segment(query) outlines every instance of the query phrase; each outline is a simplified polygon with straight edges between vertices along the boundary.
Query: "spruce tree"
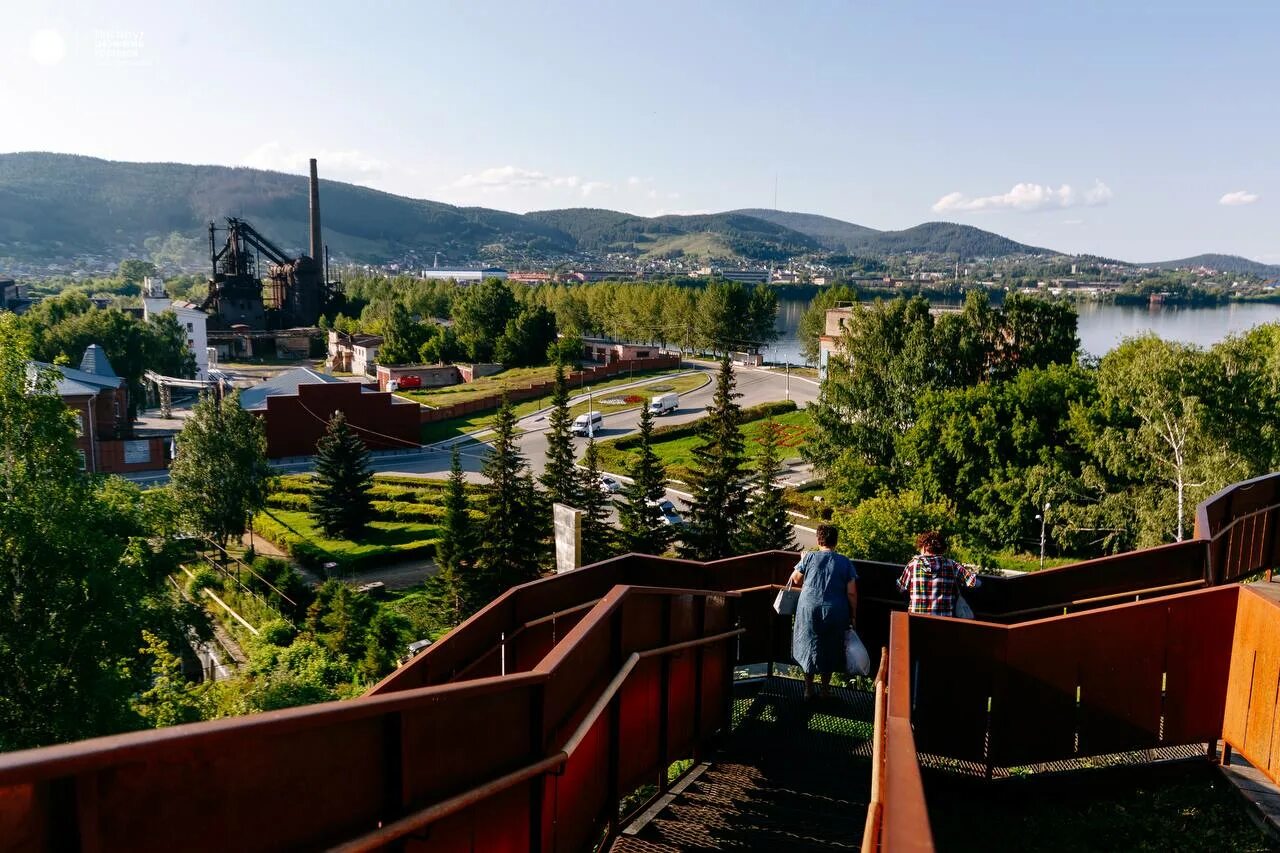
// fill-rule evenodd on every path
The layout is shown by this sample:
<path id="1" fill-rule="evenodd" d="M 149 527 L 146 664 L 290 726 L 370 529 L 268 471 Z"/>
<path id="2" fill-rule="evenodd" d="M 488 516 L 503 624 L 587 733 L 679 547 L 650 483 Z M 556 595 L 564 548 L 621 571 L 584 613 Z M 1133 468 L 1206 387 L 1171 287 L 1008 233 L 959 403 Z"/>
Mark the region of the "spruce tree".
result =
<path id="1" fill-rule="evenodd" d="M 727 356 L 722 358 L 713 401 L 699 429 L 700 444 L 693 450 L 694 459 L 690 479 L 692 499 L 689 503 L 689 516 L 681 550 L 682 555 L 703 560 L 717 559 L 733 555 L 746 506 L 745 488 L 743 483 L 744 445 L 740 431 L 741 411 L 735 400 L 742 395 L 734 392 L 735 381 L 731 362 Z"/>
<path id="2" fill-rule="evenodd" d="M 646 405 L 642 410 L 639 426 L 639 445 L 635 462 L 628 473 L 633 481 L 623 488 L 623 499 L 618 505 L 622 551 L 660 555 L 670 546 L 673 530 L 663 523 L 663 514 L 656 504 L 664 498 L 666 491 L 666 479 L 664 467 L 652 448 L 653 414 Z"/>
<path id="3" fill-rule="evenodd" d="M 526 463 L 516 444 L 516 417 L 508 400 L 504 400 L 495 418 L 491 451 L 481 469 L 489 481 L 486 491 L 482 529 L 482 541 L 478 550 L 477 591 L 480 597 L 473 605 L 478 605 L 512 586 L 536 579 L 539 575 L 539 560 L 543 547 L 545 525 L 540 524 L 539 501 Z"/>
<path id="4" fill-rule="evenodd" d="M 469 609 L 468 604 L 472 598 L 470 586 L 474 581 L 472 570 L 475 560 L 475 532 L 469 511 L 465 480 L 460 461 L 459 447 L 455 444 L 452 449 L 450 475 L 444 505 L 444 515 L 441 536 L 436 547 L 438 574 L 448 600 L 452 624 L 456 624 Z"/>
<path id="5" fill-rule="evenodd" d="M 581 524 L 582 559 L 584 565 L 600 561 L 612 555 L 614 542 L 613 532 L 609 524 L 611 501 L 600 485 L 600 476 L 597 447 L 593 437 L 588 437 L 581 473 L 579 507 L 583 512 Z"/>
<path id="6" fill-rule="evenodd" d="M 373 517 L 372 498 L 370 492 L 373 480 L 369 452 L 363 441 L 348 425 L 344 413 L 336 410 L 329 422 L 327 432 L 317 443 L 315 484 L 311 496 L 311 512 L 326 534 L 353 540 L 363 534 Z"/>
<path id="7" fill-rule="evenodd" d="M 744 525 L 740 535 L 740 550 L 745 553 L 772 550 L 793 550 L 795 545 L 792 527 L 783 498 L 783 491 L 776 483 L 782 467 L 778 455 L 778 425 L 771 419 L 763 424 L 759 434 L 760 453 L 756 461 L 755 489 L 749 498 Z"/>
<path id="8" fill-rule="evenodd" d="M 579 477 L 575 465 L 576 460 L 571 430 L 572 418 L 569 408 L 569 394 L 563 365 L 557 362 L 551 410 L 548 417 L 546 464 L 540 480 L 551 502 L 578 507 L 579 496 Z"/>

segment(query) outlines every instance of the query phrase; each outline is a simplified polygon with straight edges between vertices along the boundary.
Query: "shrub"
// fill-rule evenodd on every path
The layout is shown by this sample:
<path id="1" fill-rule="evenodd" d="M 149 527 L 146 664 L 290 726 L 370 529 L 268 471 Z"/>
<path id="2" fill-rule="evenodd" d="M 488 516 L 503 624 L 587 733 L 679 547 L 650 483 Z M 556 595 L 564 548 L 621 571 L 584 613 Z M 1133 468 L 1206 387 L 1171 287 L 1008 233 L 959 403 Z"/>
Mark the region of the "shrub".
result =
<path id="1" fill-rule="evenodd" d="M 837 510 L 834 520 L 839 529 L 841 551 L 852 558 L 904 563 L 916 553 L 914 541 L 917 533 L 927 530 L 951 531 L 955 521 L 953 508 L 945 503 L 926 503 L 919 492 L 907 491 L 896 493 L 883 491 L 875 497 L 863 501 L 851 510 Z"/>
<path id="2" fill-rule="evenodd" d="M 311 503 L 309 494 L 287 492 L 274 492 L 268 496 L 266 503 L 268 507 L 309 512 Z"/>
<path id="3" fill-rule="evenodd" d="M 268 622 L 261 626 L 259 630 L 261 640 L 274 646 L 283 648 L 291 644 L 296 635 L 296 631 L 284 620 L 276 619 Z"/>
<path id="4" fill-rule="evenodd" d="M 742 409 L 740 421 L 744 424 L 795 411 L 799 408 L 794 401 L 776 401 Z M 684 423 L 657 427 L 652 431 L 652 441 L 659 441 L 685 437 L 697 434 L 703 419 L 700 419 Z M 639 434 L 634 434 L 602 443 L 618 450 L 628 450 L 638 447 L 640 443 Z"/>
<path id="5" fill-rule="evenodd" d="M 189 596 L 196 597 L 199 591 L 208 588 L 216 591 L 224 589 L 222 577 L 216 570 L 206 566 L 196 568 L 188 582 L 186 589 Z"/>

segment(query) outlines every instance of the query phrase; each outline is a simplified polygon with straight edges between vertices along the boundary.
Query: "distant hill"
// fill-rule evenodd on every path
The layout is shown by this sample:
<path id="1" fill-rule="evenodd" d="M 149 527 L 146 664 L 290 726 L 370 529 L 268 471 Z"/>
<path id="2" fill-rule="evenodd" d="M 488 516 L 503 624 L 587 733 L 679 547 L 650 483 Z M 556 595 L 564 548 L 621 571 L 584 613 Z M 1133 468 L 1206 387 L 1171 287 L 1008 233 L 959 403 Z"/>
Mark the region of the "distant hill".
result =
<path id="1" fill-rule="evenodd" d="M 522 215 L 479 207 L 461 207 L 400 196 L 342 182 L 321 180 L 323 237 L 336 255 L 363 262 L 429 262 L 437 251 L 446 264 L 493 262 L 510 264 L 617 253 L 639 258 L 686 258 L 724 262 L 783 261 L 796 256 L 829 252 L 866 255 L 934 253 L 966 257 L 1049 253 L 973 227 L 949 223 L 928 223 L 901 231 L 882 231 L 814 214 L 753 209 L 700 215 L 647 217 L 591 208 L 538 211 Z M 302 252 L 307 240 L 307 178 L 255 169 L 163 163 L 128 163 L 60 153 L 0 154 L 0 257 L 26 262 L 94 257 L 107 260 L 146 255 L 176 264 L 200 264 L 207 255 L 206 223 L 231 215 L 244 217 L 287 252 Z"/>
<path id="2" fill-rule="evenodd" d="M 1159 262 L 1140 265 L 1157 269 L 1166 270 L 1206 268 L 1226 272 L 1255 275 L 1264 277 L 1280 275 L 1280 265 L 1269 265 L 1239 256 L 1209 253 L 1177 260 Z"/>
<path id="3" fill-rule="evenodd" d="M 882 232 L 875 229 L 820 215 L 765 209 L 740 209 L 732 213 L 758 218 L 793 230 L 812 238 L 825 248 L 832 251 L 846 253 L 855 251 L 855 247 L 861 246 Z"/>

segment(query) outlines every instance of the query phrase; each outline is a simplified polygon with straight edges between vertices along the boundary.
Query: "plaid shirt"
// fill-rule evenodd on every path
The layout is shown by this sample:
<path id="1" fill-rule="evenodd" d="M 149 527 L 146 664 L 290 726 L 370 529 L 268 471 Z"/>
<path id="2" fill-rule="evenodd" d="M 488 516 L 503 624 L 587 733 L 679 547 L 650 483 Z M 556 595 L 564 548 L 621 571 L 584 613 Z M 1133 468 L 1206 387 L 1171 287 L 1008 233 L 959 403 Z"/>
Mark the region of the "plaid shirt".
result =
<path id="1" fill-rule="evenodd" d="M 961 583 L 968 588 L 977 587 L 980 583 L 977 573 L 944 556 L 922 554 L 915 557 L 906 565 L 897 585 L 904 592 L 909 592 L 910 598 L 909 612 L 914 613 L 953 617 Z"/>

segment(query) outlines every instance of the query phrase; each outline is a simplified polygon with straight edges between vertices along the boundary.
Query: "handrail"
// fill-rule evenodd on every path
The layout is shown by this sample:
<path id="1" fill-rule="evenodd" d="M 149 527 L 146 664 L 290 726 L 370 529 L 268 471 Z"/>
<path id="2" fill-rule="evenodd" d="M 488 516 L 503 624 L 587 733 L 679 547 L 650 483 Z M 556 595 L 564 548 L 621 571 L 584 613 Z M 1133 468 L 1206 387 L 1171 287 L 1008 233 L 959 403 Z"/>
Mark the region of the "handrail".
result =
<path id="1" fill-rule="evenodd" d="M 740 628 L 708 636 L 631 654 L 562 747 L 550 756 L 493 780 L 470 789 L 439 803 L 435 803 L 361 837 L 333 848 L 344 853 L 373 850 L 425 827 L 431 823 L 462 810 L 484 799 L 565 764 L 576 751 L 600 716 L 612 701 L 640 660 L 724 641 L 744 633 L 745 629 Z"/>
<path id="2" fill-rule="evenodd" d="M 478 665 L 487 659 L 489 653 L 502 648 L 507 644 L 515 640 L 529 628 L 535 627 L 584 610 L 588 610 L 595 606 L 601 599 L 597 598 L 573 607 L 557 611 L 524 623 L 511 633 L 502 637 L 486 654 L 478 656 L 454 675 L 454 680 L 461 680 Z"/>
<path id="3" fill-rule="evenodd" d="M 874 853 L 878 850 L 883 809 L 883 792 L 885 749 L 887 702 L 886 685 L 889 649 L 882 647 L 879 667 L 875 676 L 873 746 L 871 777 L 871 789 L 861 848 L 862 853 Z"/>
<path id="4" fill-rule="evenodd" d="M 1159 586 L 1142 588 L 1124 592 L 1073 600 L 1018 610 L 1005 612 L 997 615 L 1004 617 L 1014 617 L 1049 610 L 1056 610 L 1069 607 L 1090 604 L 1099 604 L 1106 601 L 1120 600 L 1153 593 L 1177 591 L 1201 587 L 1205 584 L 1203 580 L 1195 580 Z"/>

